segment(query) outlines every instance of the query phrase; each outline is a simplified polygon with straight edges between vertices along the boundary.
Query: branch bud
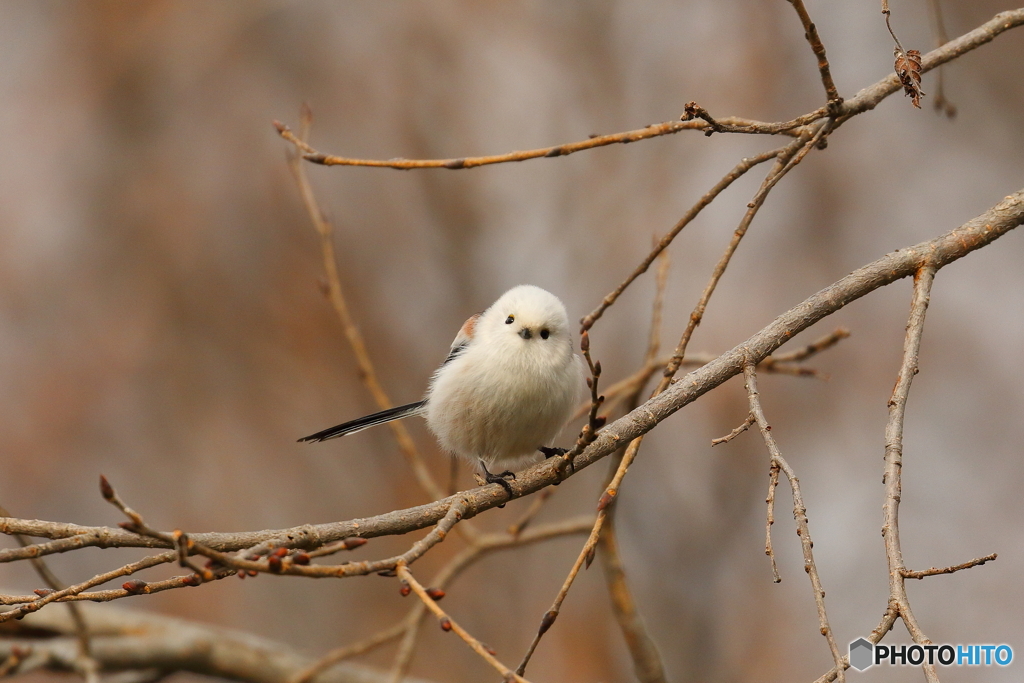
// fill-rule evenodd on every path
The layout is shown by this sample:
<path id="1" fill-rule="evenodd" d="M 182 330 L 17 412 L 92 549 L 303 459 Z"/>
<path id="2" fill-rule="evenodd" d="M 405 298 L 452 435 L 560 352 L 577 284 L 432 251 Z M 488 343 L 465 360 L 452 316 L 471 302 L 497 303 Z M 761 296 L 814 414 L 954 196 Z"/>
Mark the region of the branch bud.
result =
<path id="1" fill-rule="evenodd" d="M 553 624 L 558 616 L 558 612 L 552 610 L 547 612 L 542 619 L 539 629 L 539 635 L 543 635 Z"/>
<path id="2" fill-rule="evenodd" d="M 105 476 L 101 474 L 100 477 L 100 491 L 105 500 L 112 503 L 115 497 L 115 493 L 113 488 Z"/>

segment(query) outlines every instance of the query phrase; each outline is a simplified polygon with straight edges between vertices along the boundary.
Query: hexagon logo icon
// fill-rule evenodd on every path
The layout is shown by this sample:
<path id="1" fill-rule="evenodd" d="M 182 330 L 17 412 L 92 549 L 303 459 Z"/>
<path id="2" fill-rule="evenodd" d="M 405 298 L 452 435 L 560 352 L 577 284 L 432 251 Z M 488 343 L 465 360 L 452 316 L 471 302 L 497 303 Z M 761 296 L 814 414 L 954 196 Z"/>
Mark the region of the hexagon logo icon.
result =
<path id="1" fill-rule="evenodd" d="M 861 672 L 873 665 L 874 644 L 862 637 L 854 641 L 849 644 L 849 658 L 850 666 Z"/>

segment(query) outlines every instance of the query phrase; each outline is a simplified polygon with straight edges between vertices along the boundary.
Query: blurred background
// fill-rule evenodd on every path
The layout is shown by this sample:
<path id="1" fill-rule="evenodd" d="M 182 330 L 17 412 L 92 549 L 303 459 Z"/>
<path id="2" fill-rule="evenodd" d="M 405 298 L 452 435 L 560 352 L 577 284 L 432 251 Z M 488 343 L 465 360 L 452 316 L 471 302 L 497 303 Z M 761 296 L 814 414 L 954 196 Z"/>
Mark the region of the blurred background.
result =
<path id="1" fill-rule="evenodd" d="M 315 112 L 312 143 L 322 151 L 368 158 L 469 156 L 546 146 L 673 119 L 694 99 L 714 115 L 785 121 L 823 104 L 823 91 L 798 18 L 785 1 L 385 2 L 0 2 L 0 430 L 3 445 L 0 502 L 16 516 L 97 525 L 121 521 L 96 491 L 101 472 L 153 526 L 193 531 L 277 528 L 366 516 L 426 502 L 386 428 L 323 444 L 297 444 L 294 439 L 374 409 L 330 305 L 320 292 L 320 246 L 295 188 L 273 118 L 297 127 L 303 101 Z M 591 310 L 700 196 L 741 158 L 780 145 L 780 139 L 685 133 L 558 158 L 460 172 L 308 167 L 321 204 L 334 219 L 341 278 L 385 387 L 396 402 L 416 401 L 463 320 L 518 283 L 537 283 L 562 297 L 574 319 Z M 689 350 L 716 353 L 730 348 L 818 289 L 885 253 L 950 230 L 1024 186 L 1024 33 L 1017 29 L 946 67 L 946 94 L 960 112 L 952 122 L 932 111 L 936 74 L 925 75 L 922 111 L 898 93 L 842 128 L 773 191 L 720 284 Z M 1024 345 L 1024 233 L 1018 231 L 938 273 L 908 412 L 901 529 L 909 567 L 946 566 L 998 551 L 995 564 L 909 584 L 910 598 L 924 631 L 936 643 L 1008 643 L 1024 656 L 1024 487 L 1021 350 Z M 619 507 L 620 540 L 631 585 L 672 681 L 813 680 L 831 666 L 793 530 L 787 485 L 779 488 L 775 542 L 783 583 L 774 586 L 763 546 L 767 453 L 753 431 L 712 451 L 709 442 L 740 423 L 748 413 L 741 381 L 735 379 L 662 424 L 647 441 L 624 486 Z M 905 280 L 860 300 L 799 337 L 802 344 L 844 325 L 853 336 L 810 362 L 831 380 L 765 375 L 760 390 L 779 445 L 802 481 L 831 623 L 841 647 L 876 627 L 887 603 L 887 574 L 880 529 L 886 404 L 898 369 L 911 287 Z M 371 577 L 329 582 L 263 576 L 119 603 L 260 633 L 316 655 L 395 623 L 410 606 L 390 580 Z M 583 542 L 575 537 L 487 557 L 450 588 L 443 607 L 512 665 L 520 659 Z M 534 681 L 633 681 L 632 666 L 611 613 L 601 570 L 582 574 L 530 667 Z M 671 348 L 767 166 L 736 183 L 675 240 L 665 304 L 664 345 Z M 876 3 L 808 1 L 841 94 L 848 97 L 892 71 L 892 45 Z M 654 273 L 641 278 L 591 332 L 609 384 L 632 373 L 644 355 Z M 490 680 L 495 674 L 461 642 L 427 622 L 411 673 L 444 681 Z M 592 511 L 607 465 L 601 463 L 558 488 L 541 521 Z M 934 44 L 925 2 L 893 4 L 893 24 L 905 46 L 928 51 Z M 90 550 L 54 559 L 53 569 L 69 583 L 138 555 Z M 959 36 L 1007 7 L 997 1 L 943 2 L 948 34 Z M 1018 665 L 943 671 L 943 681 L 1018 681 Z M 420 422 L 409 424 L 437 479 L 446 482 L 450 466 Z M 0 584 L 19 593 L 40 586 L 28 567 L 4 565 Z M 416 566 L 425 581 L 463 542 L 454 536 Z M 477 519 L 483 528 L 503 529 L 529 504 L 521 501 Z M 409 546 L 404 538 L 374 540 L 352 557 L 380 557 Z M 862 680 L 920 681 L 919 670 L 869 669 Z M 390 645 L 363 660 L 387 668 L 395 651 Z M 886 642 L 911 642 L 900 622 Z"/>

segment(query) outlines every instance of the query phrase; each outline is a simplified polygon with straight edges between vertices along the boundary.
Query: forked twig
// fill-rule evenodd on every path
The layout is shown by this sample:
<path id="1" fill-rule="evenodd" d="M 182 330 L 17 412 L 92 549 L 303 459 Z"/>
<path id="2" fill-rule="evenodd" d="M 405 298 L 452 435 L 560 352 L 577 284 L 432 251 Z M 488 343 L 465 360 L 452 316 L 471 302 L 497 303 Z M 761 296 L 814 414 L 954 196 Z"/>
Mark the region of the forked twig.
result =
<path id="1" fill-rule="evenodd" d="M 790 484 L 793 501 L 793 512 L 801 542 L 804 560 L 804 568 L 810 580 L 818 613 L 821 634 L 825 637 L 836 665 L 837 676 L 840 683 L 845 681 L 843 658 L 840 653 L 827 618 L 824 601 L 825 594 L 814 560 L 808 521 L 798 479 L 789 464 L 781 455 L 761 406 L 756 381 L 755 363 L 748 361 L 743 368 L 751 414 L 755 417 L 763 438 L 770 454 L 770 463 L 775 483 L 780 469 L 785 474 Z M 778 574 L 774 566 L 774 555 L 772 555 L 774 576 L 778 580 Z M 769 500 L 773 499 L 774 484 L 769 492 Z"/>

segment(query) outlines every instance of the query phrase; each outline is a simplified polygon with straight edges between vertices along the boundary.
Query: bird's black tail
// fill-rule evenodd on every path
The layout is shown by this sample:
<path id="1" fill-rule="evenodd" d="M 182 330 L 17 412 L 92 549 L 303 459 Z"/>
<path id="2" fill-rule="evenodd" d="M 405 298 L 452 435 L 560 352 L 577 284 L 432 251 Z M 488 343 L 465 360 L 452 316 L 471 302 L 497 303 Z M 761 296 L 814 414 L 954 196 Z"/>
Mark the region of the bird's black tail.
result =
<path id="1" fill-rule="evenodd" d="M 376 425 L 418 414 L 426 403 L 425 399 L 417 402 L 401 406 L 391 408 L 375 413 L 329 428 L 308 436 L 298 439 L 299 442 L 318 442 L 351 434 Z"/>

